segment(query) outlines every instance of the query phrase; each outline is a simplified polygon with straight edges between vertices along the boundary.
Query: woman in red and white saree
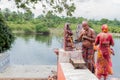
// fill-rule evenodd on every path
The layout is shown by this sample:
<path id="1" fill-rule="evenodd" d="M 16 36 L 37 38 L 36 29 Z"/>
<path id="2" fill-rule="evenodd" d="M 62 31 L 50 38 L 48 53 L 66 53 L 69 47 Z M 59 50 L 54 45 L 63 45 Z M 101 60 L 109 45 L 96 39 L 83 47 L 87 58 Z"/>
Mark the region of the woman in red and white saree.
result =
<path id="1" fill-rule="evenodd" d="M 96 67 L 96 75 L 100 80 L 103 75 L 104 79 L 105 80 L 106 80 L 106 79 L 109 74 L 113 74 L 112 68 L 111 55 L 112 54 L 114 54 L 112 49 L 109 47 L 114 45 L 114 42 L 111 34 L 109 33 L 108 32 L 108 27 L 105 23 L 103 26 L 102 24 L 101 30 L 102 28 L 102 32 L 98 34 L 95 41 L 95 45 L 99 45 L 98 50 L 97 60 Z"/>

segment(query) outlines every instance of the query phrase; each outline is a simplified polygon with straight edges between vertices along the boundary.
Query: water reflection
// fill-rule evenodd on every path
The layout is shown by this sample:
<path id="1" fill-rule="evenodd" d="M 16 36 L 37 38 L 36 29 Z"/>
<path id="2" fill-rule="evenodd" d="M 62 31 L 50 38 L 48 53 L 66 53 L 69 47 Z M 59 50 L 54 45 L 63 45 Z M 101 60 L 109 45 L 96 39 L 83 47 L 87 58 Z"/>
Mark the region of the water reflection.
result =
<path id="1" fill-rule="evenodd" d="M 23 38 L 26 42 L 30 40 L 30 39 L 35 37 L 35 35 L 27 34 L 21 34 L 17 33 L 19 34 L 14 34 L 16 38 L 20 37 L 18 38 Z"/>
<path id="2" fill-rule="evenodd" d="M 16 37 L 16 39 L 13 45 L 13 46 L 9 52 L 10 54 L 10 64 L 15 65 L 53 65 L 57 63 L 57 58 L 53 51 L 55 47 L 60 48 L 61 46 L 61 45 L 58 41 L 57 39 L 59 39 L 55 36 L 50 36 L 52 35 L 47 36 L 35 35 L 28 35 L 19 34 L 15 35 Z"/>
<path id="3" fill-rule="evenodd" d="M 52 36 L 48 35 L 43 35 L 45 36 L 41 35 L 35 35 L 35 40 L 41 43 L 46 43 L 49 47 L 51 45 L 52 41 Z"/>

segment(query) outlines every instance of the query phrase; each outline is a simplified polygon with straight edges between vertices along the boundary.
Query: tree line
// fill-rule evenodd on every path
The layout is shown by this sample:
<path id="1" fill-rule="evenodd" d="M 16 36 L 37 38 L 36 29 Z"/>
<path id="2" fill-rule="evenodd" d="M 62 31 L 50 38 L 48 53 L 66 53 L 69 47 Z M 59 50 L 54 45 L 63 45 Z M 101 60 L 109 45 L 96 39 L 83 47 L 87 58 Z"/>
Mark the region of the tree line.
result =
<path id="1" fill-rule="evenodd" d="M 33 13 L 29 12 L 29 11 L 24 13 L 20 12 L 16 12 L 14 11 L 12 12 L 7 8 L 1 11 L 0 12 L 1 13 L 3 14 L 4 18 L 7 22 L 9 26 L 12 30 L 13 31 L 23 32 L 28 33 L 40 33 L 47 34 L 51 32 L 49 30 L 53 28 L 63 28 L 65 23 L 67 22 L 71 24 L 72 31 L 73 30 L 75 30 L 77 25 L 78 25 L 79 23 L 80 25 L 83 20 L 88 20 L 90 26 L 98 33 L 101 31 L 101 25 L 104 24 L 108 24 L 110 32 L 115 33 L 120 33 L 120 20 L 114 19 L 115 20 L 111 20 L 104 18 L 103 18 L 99 20 L 92 19 L 88 19 L 81 17 L 68 17 L 62 16 L 60 17 L 56 15 L 49 11 L 48 12 L 46 15 L 39 15 L 39 16 L 35 18 Z"/>

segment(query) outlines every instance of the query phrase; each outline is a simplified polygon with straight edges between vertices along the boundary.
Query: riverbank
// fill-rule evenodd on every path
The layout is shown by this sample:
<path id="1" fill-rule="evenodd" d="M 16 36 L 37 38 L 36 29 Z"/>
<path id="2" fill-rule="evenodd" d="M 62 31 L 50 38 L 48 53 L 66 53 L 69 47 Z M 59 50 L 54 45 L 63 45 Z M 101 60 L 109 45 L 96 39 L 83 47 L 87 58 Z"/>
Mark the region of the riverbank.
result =
<path id="1" fill-rule="evenodd" d="M 48 29 L 50 30 L 50 35 L 63 36 L 64 30 L 63 28 L 52 28 Z M 33 32 L 26 33 L 23 31 L 11 31 L 15 34 L 38 34 L 43 35 L 41 33 L 37 33 Z M 115 37 L 120 37 L 120 33 L 110 33 Z M 74 37 L 76 34 L 76 30 L 72 30 L 73 34 Z"/>
<path id="2" fill-rule="evenodd" d="M 112 33 L 112 35 L 116 37 L 120 37 L 120 33 Z"/>
<path id="3" fill-rule="evenodd" d="M 63 36 L 64 30 L 63 28 L 50 28 L 49 31 L 50 29 L 50 34 L 55 35 L 59 36 L 57 35 L 62 36 Z M 115 37 L 120 37 L 120 33 L 110 33 Z M 74 38 L 76 35 L 76 30 L 72 30 Z"/>

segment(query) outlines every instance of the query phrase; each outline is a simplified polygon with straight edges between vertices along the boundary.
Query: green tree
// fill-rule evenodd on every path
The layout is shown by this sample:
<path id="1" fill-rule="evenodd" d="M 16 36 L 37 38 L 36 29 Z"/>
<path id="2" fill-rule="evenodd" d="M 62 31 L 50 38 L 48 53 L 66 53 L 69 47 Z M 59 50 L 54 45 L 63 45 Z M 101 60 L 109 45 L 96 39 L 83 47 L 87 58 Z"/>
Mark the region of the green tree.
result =
<path id="1" fill-rule="evenodd" d="M 114 19 L 113 24 L 117 26 L 120 26 L 120 21 L 119 21 L 116 19 Z"/>
<path id="2" fill-rule="evenodd" d="M 8 20 L 9 17 L 11 12 L 10 11 L 7 7 L 5 10 L 4 8 L 3 14 L 5 15 L 3 15 L 6 21 L 7 20 Z"/>
<path id="3" fill-rule="evenodd" d="M 14 11 L 12 12 L 11 13 L 9 17 L 8 16 L 8 21 L 14 21 L 14 22 L 18 20 L 18 14 Z"/>
<path id="4" fill-rule="evenodd" d="M 22 8 L 26 10 L 27 11 L 32 11 L 30 9 L 32 4 L 33 9 L 34 7 L 35 9 L 35 4 L 40 3 L 41 3 L 41 4 L 43 8 L 43 13 L 48 13 L 46 12 L 50 11 L 54 13 L 58 13 L 67 12 L 65 13 L 69 16 L 72 16 L 72 14 L 75 10 L 76 8 L 74 4 L 74 0 L 15 0 L 16 5 L 18 8 Z"/>
<path id="5" fill-rule="evenodd" d="M 10 49 L 11 45 L 14 40 L 14 38 L 11 31 L 8 26 L 5 22 L 5 21 L 1 13 L 0 14 L 0 53 L 1 53 L 9 49 Z"/>
<path id="6" fill-rule="evenodd" d="M 38 33 L 45 34 L 49 34 L 49 31 L 47 25 L 44 23 L 41 23 L 37 24 L 35 28 L 37 34 Z"/>
<path id="7" fill-rule="evenodd" d="M 32 19 L 33 17 L 34 19 L 34 14 L 32 12 L 28 11 L 29 12 L 24 13 L 24 19 L 28 21 Z"/>
<path id="8" fill-rule="evenodd" d="M 18 23 L 20 24 L 24 22 L 25 21 L 24 18 L 24 14 L 23 13 L 18 11 Z"/>
<path id="9" fill-rule="evenodd" d="M 109 20 L 104 18 L 103 17 L 100 21 L 102 26 L 102 24 L 107 24 Z"/>

